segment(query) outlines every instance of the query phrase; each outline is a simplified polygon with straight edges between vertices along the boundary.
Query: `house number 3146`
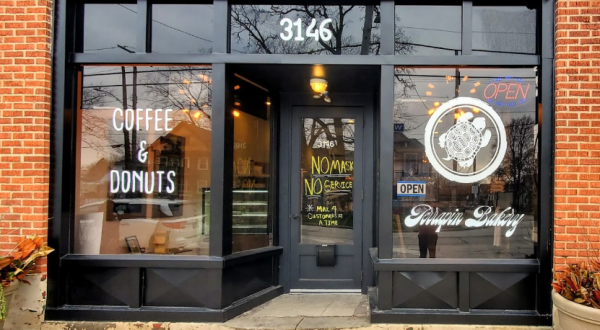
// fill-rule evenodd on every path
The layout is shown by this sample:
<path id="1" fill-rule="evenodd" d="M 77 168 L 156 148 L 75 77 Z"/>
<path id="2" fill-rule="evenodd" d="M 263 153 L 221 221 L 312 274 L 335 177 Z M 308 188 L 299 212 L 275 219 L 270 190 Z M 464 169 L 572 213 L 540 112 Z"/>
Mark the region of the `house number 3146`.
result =
<path id="1" fill-rule="evenodd" d="M 285 41 L 289 41 L 293 38 L 297 41 L 304 41 L 305 39 L 302 33 L 302 19 L 298 18 L 295 22 L 288 18 L 284 18 L 280 21 L 280 25 L 284 27 L 284 32 L 281 32 L 280 35 L 281 39 Z M 323 41 L 327 41 L 331 40 L 332 36 L 332 31 L 325 26 L 333 21 L 329 18 L 324 20 L 320 23 L 318 28 L 316 28 L 317 23 L 316 19 L 313 18 L 308 26 L 307 26 L 305 34 L 307 38 L 313 38 L 317 41 L 321 40 Z M 294 37 L 294 27 L 296 28 L 296 36 Z"/>

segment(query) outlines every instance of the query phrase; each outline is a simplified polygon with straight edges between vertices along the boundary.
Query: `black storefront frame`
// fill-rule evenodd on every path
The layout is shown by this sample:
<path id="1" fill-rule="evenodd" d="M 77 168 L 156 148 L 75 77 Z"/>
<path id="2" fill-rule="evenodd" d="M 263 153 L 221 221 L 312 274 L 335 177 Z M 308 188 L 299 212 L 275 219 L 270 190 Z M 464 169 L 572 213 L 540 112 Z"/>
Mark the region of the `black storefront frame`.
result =
<path id="1" fill-rule="evenodd" d="M 374 165 L 377 174 L 375 216 L 376 249 L 371 252 L 377 280 L 373 284 L 380 289 L 372 301 L 376 311 L 371 319 L 375 322 L 445 322 L 515 324 L 549 324 L 551 311 L 550 292 L 552 261 L 554 118 L 554 0 L 540 0 L 535 3 L 538 9 L 538 55 L 471 55 L 472 26 L 471 20 L 473 1 L 406 1 L 401 4 L 437 5 L 462 4 L 462 56 L 395 56 L 394 51 L 394 1 L 344 1 L 343 4 L 381 4 L 381 54 L 340 56 L 318 55 L 264 55 L 230 54 L 230 1 L 214 0 L 214 28 L 213 53 L 206 55 L 150 54 L 152 1 L 137 0 L 136 52 L 131 54 L 98 54 L 80 53 L 76 46 L 81 30 L 81 1 L 60 0 L 53 3 L 55 16 L 52 89 L 51 162 L 49 224 L 49 244 L 58 250 L 49 256 L 47 320 L 150 320 L 156 318 L 167 321 L 224 321 L 283 292 L 277 280 L 278 259 L 283 249 L 277 246 L 231 254 L 231 192 L 222 187 L 231 186 L 232 170 L 227 165 L 233 156 L 232 137 L 227 134 L 232 126 L 232 117 L 227 111 L 229 99 L 227 93 L 228 79 L 227 64 L 282 64 L 371 65 L 381 67 L 380 112 L 375 114 L 377 156 Z M 393 114 L 394 66 L 469 66 L 522 67 L 540 66 L 541 102 L 544 111 L 537 117 L 541 121 L 539 158 L 540 194 L 540 207 L 538 260 L 430 260 L 426 263 L 392 258 L 392 198 L 379 183 L 393 181 L 393 129 L 388 123 Z M 155 256 L 86 256 L 72 255 L 72 222 L 75 152 L 73 115 L 76 102 L 77 66 L 94 64 L 113 65 L 141 64 L 170 65 L 212 64 L 214 109 L 211 164 L 212 218 L 221 220 L 211 224 L 210 255 L 175 258 Z M 468 306 L 461 305 L 459 314 L 416 311 L 402 312 L 394 311 L 391 304 L 393 271 L 437 270 L 456 269 L 463 273 L 480 270 L 483 266 L 487 270 L 537 272 L 536 313 L 513 315 L 501 312 L 469 313 Z M 122 267 L 157 267 L 181 269 L 216 269 L 222 272 L 211 284 L 221 286 L 221 294 L 214 298 L 215 309 L 206 309 L 142 307 L 134 303 L 127 309 L 111 307 L 66 306 L 67 273 L 82 267 Z M 229 267 L 256 262 L 269 259 L 274 273 L 271 287 L 251 297 L 232 301 L 232 289 L 224 290 L 224 272 Z M 469 280 L 467 275 L 459 278 L 459 284 Z M 114 1 L 93 1 L 97 3 L 118 3 Z M 284 0 L 270 3 L 291 3 Z M 273 231 L 277 234 L 277 221 Z"/>

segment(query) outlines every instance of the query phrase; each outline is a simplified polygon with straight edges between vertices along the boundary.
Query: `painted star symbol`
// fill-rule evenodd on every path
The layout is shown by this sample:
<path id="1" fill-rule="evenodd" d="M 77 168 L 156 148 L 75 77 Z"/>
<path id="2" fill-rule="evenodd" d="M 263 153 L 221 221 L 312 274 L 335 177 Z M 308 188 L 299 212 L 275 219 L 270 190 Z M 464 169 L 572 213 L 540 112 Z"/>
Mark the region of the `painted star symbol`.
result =
<path id="1" fill-rule="evenodd" d="M 313 205 L 311 204 L 310 204 L 306 206 L 306 211 L 308 212 L 312 212 L 314 209 Z"/>

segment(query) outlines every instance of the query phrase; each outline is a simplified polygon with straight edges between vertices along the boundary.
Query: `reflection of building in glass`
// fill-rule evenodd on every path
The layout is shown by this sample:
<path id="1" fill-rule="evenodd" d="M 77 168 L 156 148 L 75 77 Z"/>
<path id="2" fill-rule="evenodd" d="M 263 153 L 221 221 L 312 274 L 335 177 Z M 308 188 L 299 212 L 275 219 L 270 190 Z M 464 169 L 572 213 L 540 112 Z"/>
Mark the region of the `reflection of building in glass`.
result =
<path id="1" fill-rule="evenodd" d="M 409 138 L 402 132 L 394 132 L 394 180 L 403 180 L 403 178 L 411 176 L 431 176 L 432 166 L 428 163 L 424 146 L 417 138 Z"/>

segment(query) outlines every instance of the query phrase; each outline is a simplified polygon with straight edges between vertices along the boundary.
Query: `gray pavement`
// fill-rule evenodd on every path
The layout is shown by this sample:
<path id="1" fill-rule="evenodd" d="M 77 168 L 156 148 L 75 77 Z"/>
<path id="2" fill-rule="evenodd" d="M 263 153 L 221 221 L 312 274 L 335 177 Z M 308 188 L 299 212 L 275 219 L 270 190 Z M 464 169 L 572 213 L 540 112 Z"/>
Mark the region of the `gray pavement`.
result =
<path id="1" fill-rule="evenodd" d="M 365 327 L 369 325 L 368 312 L 368 300 L 365 295 L 355 294 L 287 294 L 276 298 L 225 323 L 223 325 L 239 329 L 320 329 Z"/>
<path id="2" fill-rule="evenodd" d="M 224 323 L 166 323 L 150 322 L 146 323 L 138 322 L 43 322 L 41 327 L 26 327 L 13 329 L 54 330 L 241 330 L 323 330 L 327 329 L 378 330 L 551 330 L 553 327 L 507 326 L 457 325 L 379 324 L 369 324 L 369 318 L 368 301 L 366 296 L 357 294 L 288 294 L 276 298 L 235 318 Z"/>

